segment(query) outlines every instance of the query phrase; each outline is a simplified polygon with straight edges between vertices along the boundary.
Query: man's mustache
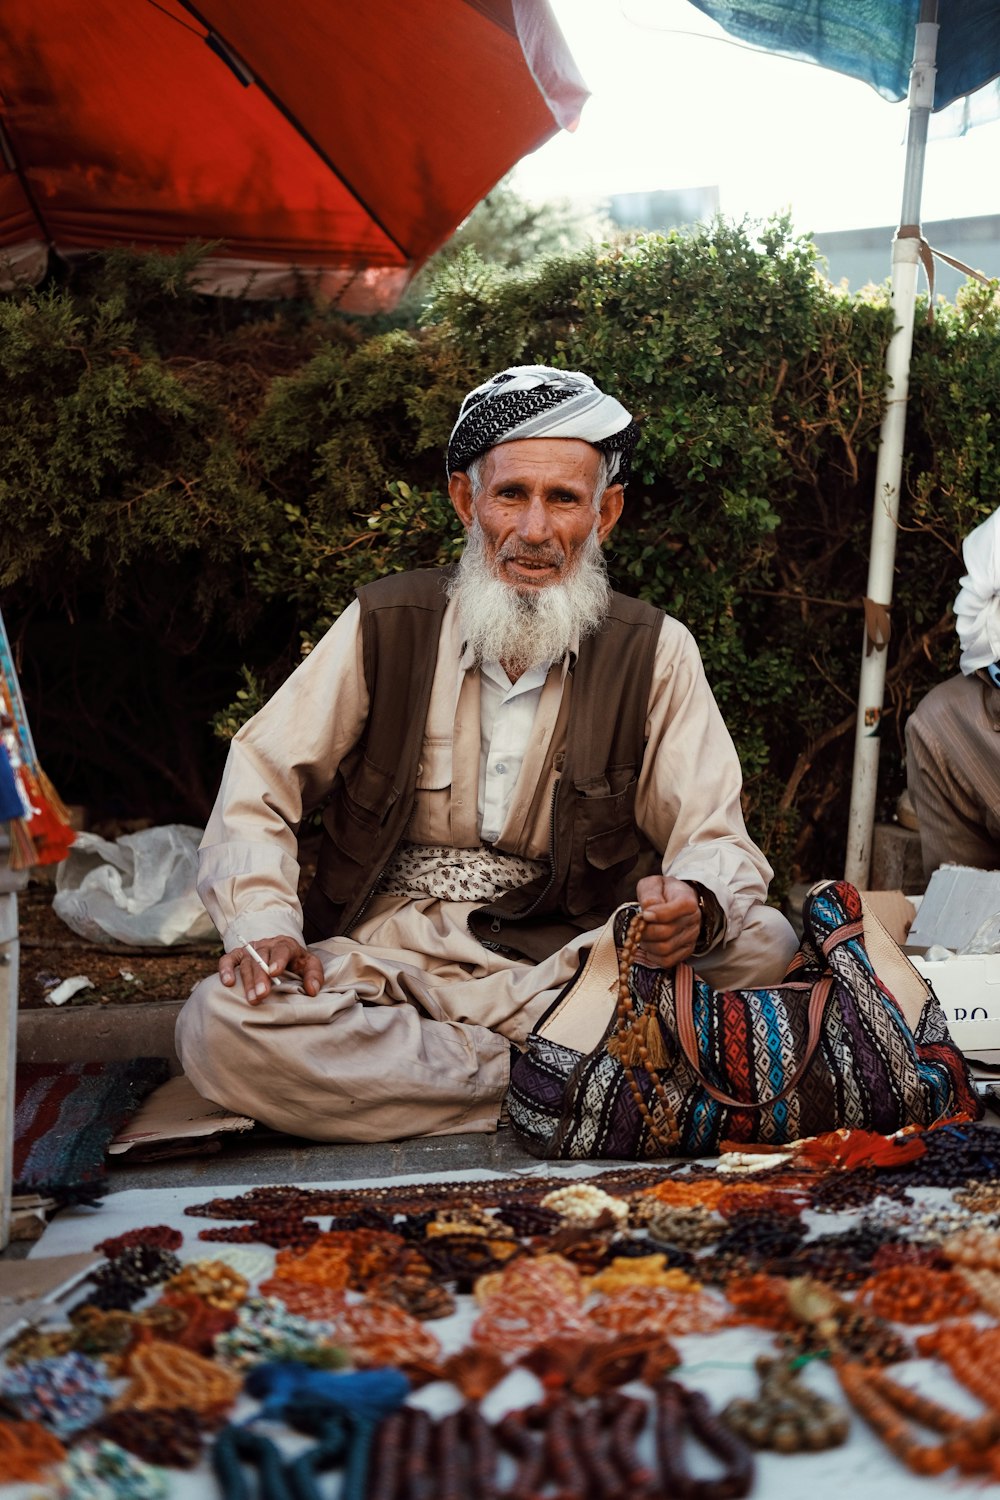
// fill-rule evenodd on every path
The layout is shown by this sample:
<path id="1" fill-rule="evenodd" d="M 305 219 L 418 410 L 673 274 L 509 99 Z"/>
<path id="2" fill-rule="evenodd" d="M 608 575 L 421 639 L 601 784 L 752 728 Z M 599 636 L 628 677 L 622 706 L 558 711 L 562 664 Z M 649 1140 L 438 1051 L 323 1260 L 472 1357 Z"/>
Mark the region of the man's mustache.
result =
<path id="1" fill-rule="evenodd" d="M 512 561 L 538 563 L 561 569 L 566 561 L 562 552 L 546 544 L 534 544 L 511 541 L 502 546 L 495 555 L 497 562 Z"/>

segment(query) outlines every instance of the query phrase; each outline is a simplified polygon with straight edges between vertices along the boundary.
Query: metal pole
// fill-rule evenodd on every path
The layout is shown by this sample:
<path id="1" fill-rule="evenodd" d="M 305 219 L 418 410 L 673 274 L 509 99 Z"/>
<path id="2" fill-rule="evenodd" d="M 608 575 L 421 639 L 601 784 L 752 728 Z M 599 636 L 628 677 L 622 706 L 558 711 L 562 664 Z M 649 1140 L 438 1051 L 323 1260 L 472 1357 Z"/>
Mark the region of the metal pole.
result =
<path id="1" fill-rule="evenodd" d="M 893 242 L 891 306 L 897 323 L 887 351 L 888 400 L 880 432 L 867 589 L 867 598 L 888 611 L 892 602 L 894 566 L 920 243 L 912 231 L 919 228 L 924 162 L 929 117 L 934 99 L 938 0 L 921 0 L 910 79 L 905 165 L 900 228 Z M 849 816 L 845 879 L 864 889 L 869 879 L 880 745 L 879 736 L 884 695 L 887 647 L 873 648 L 866 626 L 862 652 L 857 711 L 854 765 Z"/>

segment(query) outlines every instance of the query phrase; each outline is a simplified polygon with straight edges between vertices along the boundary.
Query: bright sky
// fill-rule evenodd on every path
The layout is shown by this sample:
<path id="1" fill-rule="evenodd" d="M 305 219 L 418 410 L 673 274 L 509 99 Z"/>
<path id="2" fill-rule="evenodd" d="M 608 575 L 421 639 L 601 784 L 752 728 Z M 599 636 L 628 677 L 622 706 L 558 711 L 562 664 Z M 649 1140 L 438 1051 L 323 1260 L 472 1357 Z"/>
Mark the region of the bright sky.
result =
<path id="1" fill-rule="evenodd" d="M 795 228 L 807 232 L 898 223 L 902 189 L 906 105 L 884 102 L 868 85 L 815 66 L 757 52 L 733 41 L 685 0 L 550 0 L 591 95 L 576 133 L 563 132 L 518 165 L 513 184 L 525 198 L 605 199 L 610 193 L 719 185 L 721 210 L 729 218 L 760 217 L 790 207 Z M 964 137 L 928 143 L 922 203 L 922 221 L 1000 212 L 1000 123 L 978 126 Z"/>

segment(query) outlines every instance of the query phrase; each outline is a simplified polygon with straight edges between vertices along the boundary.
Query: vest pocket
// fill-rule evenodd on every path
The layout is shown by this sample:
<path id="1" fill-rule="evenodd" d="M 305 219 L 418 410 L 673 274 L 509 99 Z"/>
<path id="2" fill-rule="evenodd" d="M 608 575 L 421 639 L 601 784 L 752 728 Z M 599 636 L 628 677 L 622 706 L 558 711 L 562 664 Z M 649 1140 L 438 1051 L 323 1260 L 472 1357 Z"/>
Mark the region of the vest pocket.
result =
<path id="1" fill-rule="evenodd" d="M 323 811 L 322 818 L 325 833 L 318 857 L 316 879 L 323 892 L 334 902 L 348 902 L 358 895 L 359 874 L 372 866 L 373 850 L 377 858 L 392 851 L 379 849 L 386 821 L 399 793 L 392 773 L 375 766 L 365 755 L 348 772 L 349 786 L 340 775 L 333 799 Z"/>
<path id="2" fill-rule="evenodd" d="M 572 847 L 567 887 L 567 909 L 572 916 L 612 903 L 619 883 L 637 863 L 642 847 L 634 819 L 637 778 L 633 776 L 616 791 L 607 792 L 608 780 L 588 784 L 593 792 L 588 796 L 587 786 L 578 786 L 574 810 Z M 609 773 L 611 784 L 621 778 Z M 594 795 L 600 785 L 602 794 Z"/>

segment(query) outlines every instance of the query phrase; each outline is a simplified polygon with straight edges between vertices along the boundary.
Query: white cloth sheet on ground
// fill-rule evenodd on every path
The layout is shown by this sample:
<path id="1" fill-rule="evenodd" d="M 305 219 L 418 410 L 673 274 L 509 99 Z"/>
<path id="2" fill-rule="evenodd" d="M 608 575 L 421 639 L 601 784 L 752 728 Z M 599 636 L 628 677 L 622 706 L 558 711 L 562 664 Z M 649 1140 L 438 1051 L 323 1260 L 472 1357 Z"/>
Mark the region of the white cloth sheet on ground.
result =
<path id="1" fill-rule="evenodd" d="M 915 1494 L 992 1499 L 1000 1496 L 1000 1484 L 955 1479 L 952 1472 L 939 1479 L 917 1479 L 900 1465 L 854 1414 L 847 1445 L 817 1454 L 783 1456 L 771 1453 L 757 1454 L 753 1495 L 764 1500 L 842 1500 L 845 1494 L 889 1500 L 912 1500 Z M 92 1249 L 97 1241 L 146 1225 L 167 1224 L 184 1232 L 180 1259 L 225 1258 L 228 1251 L 258 1251 L 269 1264 L 276 1253 L 263 1247 L 198 1241 L 198 1230 L 220 1221 L 184 1215 L 187 1206 L 247 1192 L 259 1184 L 245 1183 L 229 1187 L 203 1185 L 187 1188 L 127 1190 L 109 1195 L 100 1207 L 68 1209 L 53 1221 L 30 1254 L 34 1256 L 62 1255 Z M 772 1348 L 771 1336 L 750 1326 L 727 1329 L 712 1335 L 684 1336 L 674 1340 L 684 1356 L 678 1379 L 704 1392 L 716 1409 L 736 1395 L 755 1394 L 757 1385 L 752 1366 L 756 1355 Z M 891 1373 L 955 1409 L 976 1412 L 979 1405 L 935 1362 L 916 1360 L 893 1367 Z M 483 1410 L 490 1419 L 539 1399 L 541 1388 L 530 1374 L 517 1369 L 484 1400 Z M 171 1470 L 170 1500 L 219 1500 L 220 1492 L 207 1460 L 193 1471 Z M 477 1312 L 469 1296 L 459 1298 L 459 1310 L 451 1317 L 428 1324 L 448 1353 L 463 1346 Z M 438 1416 L 462 1404 L 454 1388 L 438 1383 L 425 1387 L 410 1398 Z M 525 1179 L 556 1174 L 569 1180 L 600 1173 L 600 1164 L 531 1163 L 523 1173 Z M 808 1369 L 808 1384 L 819 1393 L 844 1405 L 834 1373 L 821 1361 L 814 1361 Z M 845 1229 L 857 1222 L 857 1213 L 807 1214 L 812 1230 L 827 1233 Z M 0 1485 L 0 1500 L 34 1500 L 48 1492 L 37 1484 Z M 395 1183 L 412 1186 L 417 1179 L 409 1176 L 379 1179 L 378 1184 L 356 1181 L 301 1184 L 310 1188 L 354 1188 Z M 483 1169 L 422 1175 L 419 1181 L 486 1180 L 496 1175 Z M 292 1457 L 307 1444 L 296 1435 L 269 1425 L 266 1430 Z M 243 1397 L 235 1410 L 237 1420 L 251 1413 L 256 1404 Z M 950 1196 L 941 1190 L 925 1189 L 928 1203 L 941 1204 Z M 79 1289 L 73 1290 L 67 1305 L 80 1301 Z"/>

